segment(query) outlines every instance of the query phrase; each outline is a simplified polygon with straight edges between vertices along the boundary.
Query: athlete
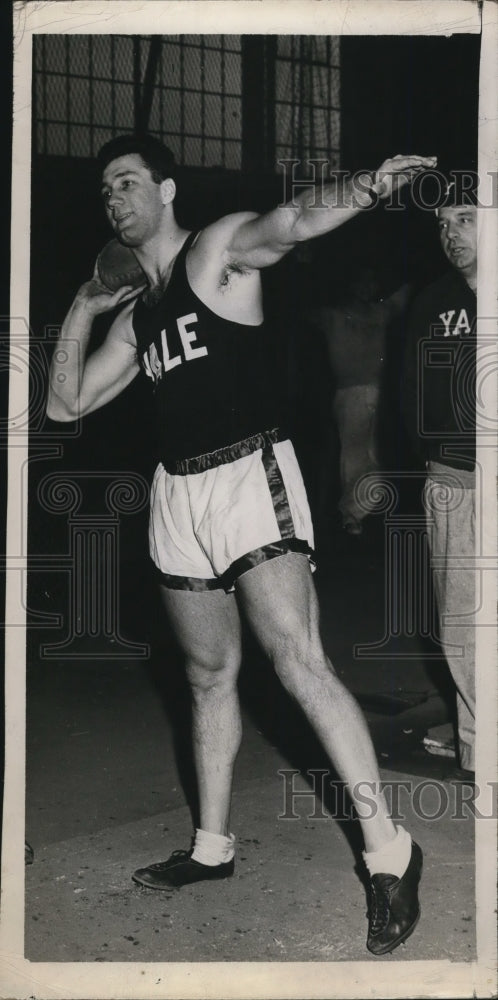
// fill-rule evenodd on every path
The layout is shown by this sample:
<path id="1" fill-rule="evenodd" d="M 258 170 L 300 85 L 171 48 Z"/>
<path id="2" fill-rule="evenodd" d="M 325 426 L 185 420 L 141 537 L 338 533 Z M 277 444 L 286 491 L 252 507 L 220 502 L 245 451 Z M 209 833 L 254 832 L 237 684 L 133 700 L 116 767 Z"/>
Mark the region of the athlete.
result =
<path id="1" fill-rule="evenodd" d="M 193 741 L 201 819 L 190 851 L 175 851 L 168 860 L 137 870 L 132 878 L 143 886 L 166 890 L 199 880 L 228 878 L 234 871 L 234 837 L 228 828 L 233 768 L 242 735 L 236 683 L 241 659 L 241 613 L 247 619 L 285 688 L 299 703 L 348 789 L 362 827 L 371 891 L 367 947 L 375 954 L 388 953 L 411 934 L 419 917 L 418 889 L 423 854 L 405 829 L 393 825 L 382 790 L 373 745 L 358 705 L 336 675 L 320 641 L 318 604 L 311 573 L 314 558 L 312 524 L 301 474 L 280 417 L 275 389 L 280 374 L 269 368 L 269 341 L 262 310 L 260 270 L 277 262 L 297 244 L 334 229 L 437 162 L 434 157 L 398 156 L 385 161 L 376 173 L 348 182 L 330 182 L 319 192 L 307 187 L 292 201 L 264 215 L 248 212 L 229 215 L 198 232 L 186 232 L 175 219 L 174 161 L 169 150 L 152 137 L 121 136 L 108 142 L 99 153 L 103 200 L 109 224 L 119 241 L 132 249 L 146 276 L 146 286 L 139 294 L 127 285 L 111 294 L 95 275 L 80 287 L 63 325 L 51 369 L 47 415 L 57 421 L 71 421 L 109 402 L 143 370 L 153 387 L 160 438 L 158 464 L 152 485 L 149 540 L 164 605 L 184 653 L 193 706 Z M 122 306 L 102 346 L 88 350 L 94 317 Z M 360 781 L 373 790 L 369 803 L 358 791 Z"/>

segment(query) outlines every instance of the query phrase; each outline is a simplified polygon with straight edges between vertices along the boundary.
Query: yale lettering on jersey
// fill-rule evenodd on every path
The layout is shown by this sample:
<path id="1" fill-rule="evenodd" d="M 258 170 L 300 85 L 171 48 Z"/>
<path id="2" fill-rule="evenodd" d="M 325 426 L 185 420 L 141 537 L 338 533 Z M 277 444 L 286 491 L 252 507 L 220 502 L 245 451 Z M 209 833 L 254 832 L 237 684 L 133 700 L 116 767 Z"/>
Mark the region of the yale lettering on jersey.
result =
<path id="1" fill-rule="evenodd" d="M 439 318 L 442 322 L 444 326 L 444 336 L 454 336 L 463 333 L 470 333 L 471 329 L 466 309 L 462 307 L 455 322 L 456 310 L 454 309 L 439 314 Z"/>
<path id="2" fill-rule="evenodd" d="M 143 354 L 143 362 L 146 374 L 157 383 L 165 373 L 181 364 L 208 355 L 208 350 L 206 346 L 194 346 L 197 339 L 197 332 L 190 327 L 199 320 L 196 313 L 190 313 L 181 317 L 177 318 L 176 322 L 182 348 L 182 353 L 171 356 L 166 329 L 161 330 L 160 336 L 161 350 L 162 357 L 160 357 L 156 346 L 153 342 Z"/>

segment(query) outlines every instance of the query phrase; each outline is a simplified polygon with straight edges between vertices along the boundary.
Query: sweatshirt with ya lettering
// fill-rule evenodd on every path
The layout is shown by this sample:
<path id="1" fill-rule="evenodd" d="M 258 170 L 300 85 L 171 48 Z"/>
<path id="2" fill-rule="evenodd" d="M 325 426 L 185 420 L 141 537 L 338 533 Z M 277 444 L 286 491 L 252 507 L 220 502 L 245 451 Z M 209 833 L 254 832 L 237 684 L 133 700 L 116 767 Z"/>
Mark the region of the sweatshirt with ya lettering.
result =
<path id="1" fill-rule="evenodd" d="M 402 390 L 402 405 L 408 430 L 416 451 L 424 461 L 433 460 L 455 468 L 472 469 L 475 465 L 476 409 L 476 296 L 459 273 L 452 269 L 421 292 L 414 301 L 408 319 Z"/>

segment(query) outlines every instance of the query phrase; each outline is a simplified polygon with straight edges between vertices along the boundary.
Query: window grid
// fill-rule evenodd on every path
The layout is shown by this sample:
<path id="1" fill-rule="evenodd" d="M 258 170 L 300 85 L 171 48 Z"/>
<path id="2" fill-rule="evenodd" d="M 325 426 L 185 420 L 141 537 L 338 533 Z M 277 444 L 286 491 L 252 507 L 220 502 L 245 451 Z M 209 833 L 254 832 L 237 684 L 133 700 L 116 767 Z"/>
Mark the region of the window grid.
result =
<path id="1" fill-rule="evenodd" d="M 339 89 L 340 57 L 339 42 L 338 38 L 307 36 L 287 36 L 277 40 L 276 74 L 276 137 L 275 146 L 277 159 L 292 158 L 300 161 L 299 171 L 304 176 L 309 175 L 313 169 L 309 161 L 313 159 L 329 159 L 331 169 L 338 169 L 340 158 L 340 93 Z"/>
<path id="2" fill-rule="evenodd" d="M 34 38 L 35 56 L 33 68 L 34 144 L 38 153 L 72 156 L 94 156 L 101 144 L 114 135 L 134 131 L 136 86 L 132 36 L 39 36 Z M 219 35 L 213 36 L 187 35 L 183 36 L 162 36 L 148 130 L 173 147 L 179 165 L 241 169 L 242 158 L 242 36 Z M 308 36 L 278 36 L 275 66 L 275 94 L 267 94 L 275 109 L 274 162 L 283 157 L 301 158 L 304 172 L 307 158 L 328 157 L 338 166 L 340 140 L 339 39 Z M 140 36 L 140 89 L 143 94 L 143 79 L 152 36 Z"/>
<path id="3" fill-rule="evenodd" d="M 181 154 L 181 162 L 185 163 L 185 102 L 180 99 L 180 132 Z M 185 72 L 184 49 L 182 45 L 180 48 L 180 84 L 182 92 L 184 87 L 185 79 Z"/>
<path id="4" fill-rule="evenodd" d="M 110 60 L 111 58 L 111 77 L 114 81 L 116 77 L 116 64 L 115 41 L 114 37 L 111 35 Z M 111 126 L 114 132 L 116 125 L 116 90 L 114 86 L 111 89 Z"/>
<path id="5" fill-rule="evenodd" d="M 93 113 L 94 109 L 94 94 L 93 49 L 93 41 L 92 36 L 89 36 L 89 121 L 90 127 L 89 131 L 90 143 L 90 155 L 95 155 L 94 144 L 94 117 Z"/>

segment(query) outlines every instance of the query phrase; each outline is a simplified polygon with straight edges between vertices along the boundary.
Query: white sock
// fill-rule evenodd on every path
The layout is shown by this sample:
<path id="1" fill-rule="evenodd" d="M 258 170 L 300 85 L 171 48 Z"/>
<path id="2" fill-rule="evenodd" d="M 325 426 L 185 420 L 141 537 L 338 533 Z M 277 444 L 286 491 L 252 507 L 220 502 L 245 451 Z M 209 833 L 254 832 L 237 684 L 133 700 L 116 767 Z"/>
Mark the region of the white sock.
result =
<path id="1" fill-rule="evenodd" d="M 388 842 L 376 852 L 363 852 L 363 858 L 370 874 L 384 873 L 394 875 L 398 878 L 402 877 L 408 866 L 411 856 L 412 840 L 410 834 L 400 826 L 396 826 L 397 833 L 394 839 Z"/>
<path id="2" fill-rule="evenodd" d="M 192 855 L 192 859 L 200 863 L 210 866 L 215 866 L 219 864 L 229 862 L 234 856 L 235 835 L 231 834 L 227 837 L 223 835 L 213 833 L 197 828 L 195 834 L 194 849 Z"/>

